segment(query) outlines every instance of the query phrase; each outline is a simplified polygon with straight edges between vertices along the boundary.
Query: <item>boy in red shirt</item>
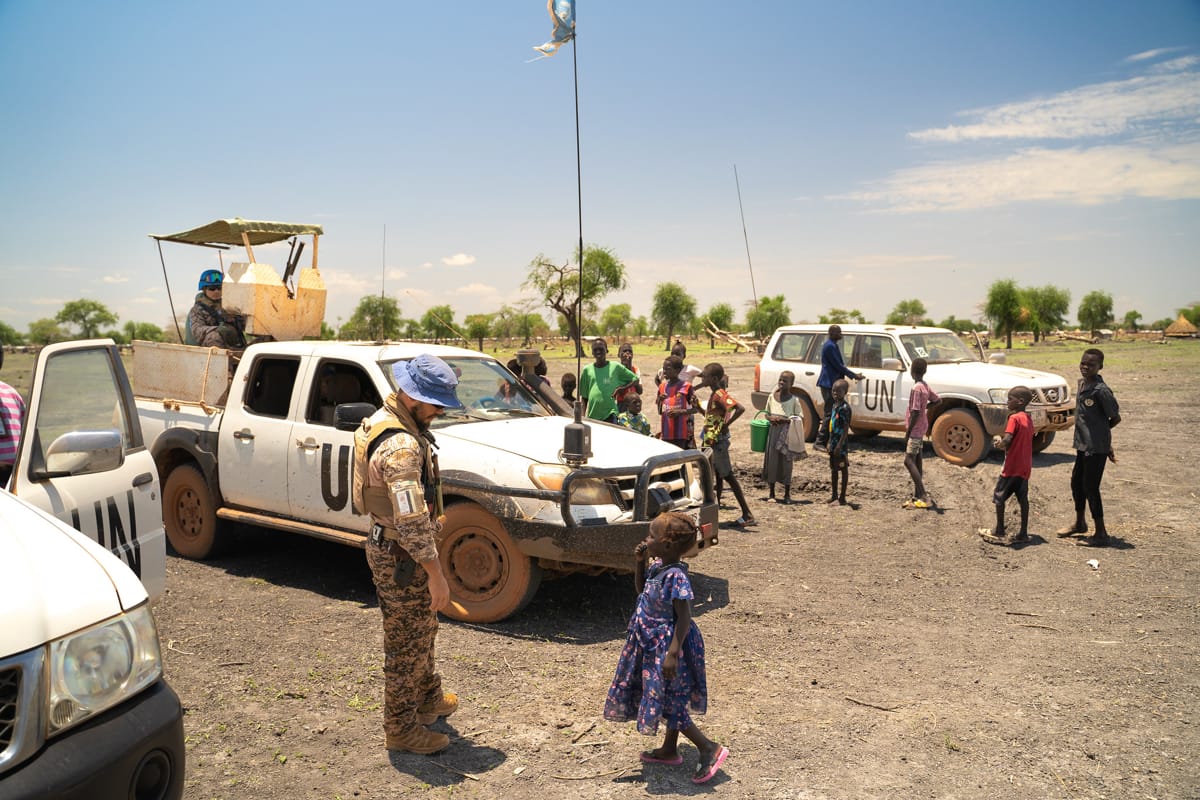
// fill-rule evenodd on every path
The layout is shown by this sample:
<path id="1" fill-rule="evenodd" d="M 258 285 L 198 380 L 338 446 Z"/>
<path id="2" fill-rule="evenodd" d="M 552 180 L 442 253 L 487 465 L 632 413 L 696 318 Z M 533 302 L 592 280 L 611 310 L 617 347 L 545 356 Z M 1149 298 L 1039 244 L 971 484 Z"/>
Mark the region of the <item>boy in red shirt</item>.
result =
<path id="1" fill-rule="evenodd" d="M 1017 386 L 1009 391 L 1007 404 L 1010 414 L 1003 437 L 997 437 L 994 446 L 1005 451 L 1005 458 L 1000 477 L 995 487 L 993 499 L 996 507 L 996 526 L 993 532 L 981 531 L 980 536 L 989 543 L 1003 545 L 1018 545 L 1028 543 L 1030 539 L 1027 531 L 1029 510 L 1028 495 L 1028 482 L 1031 475 L 1033 427 L 1031 417 L 1025 410 L 1033 396 L 1029 387 Z M 1017 534 L 1010 538 L 1005 535 L 1004 511 L 1007 499 L 1016 494 L 1020 510 L 1020 528 Z"/>

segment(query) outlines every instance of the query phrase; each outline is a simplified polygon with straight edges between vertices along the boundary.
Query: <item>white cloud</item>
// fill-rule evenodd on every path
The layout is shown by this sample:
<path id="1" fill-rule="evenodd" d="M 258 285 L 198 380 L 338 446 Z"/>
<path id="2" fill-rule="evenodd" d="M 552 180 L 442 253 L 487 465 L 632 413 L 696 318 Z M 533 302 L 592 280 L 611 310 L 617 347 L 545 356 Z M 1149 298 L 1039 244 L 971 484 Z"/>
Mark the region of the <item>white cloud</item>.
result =
<path id="1" fill-rule="evenodd" d="M 126 283 L 129 281 L 128 277 L 121 275 L 107 275 L 102 278 L 102 282 L 108 284 L 121 284 Z"/>
<path id="2" fill-rule="evenodd" d="M 1087 86 L 1048 97 L 964 112 L 964 116 L 977 118 L 977 122 L 911 132 L 910 137 L 923 142 L 958 142 L 988 139 L 1074 139 L 1088 137 L 1107 137 L 1138 130 L 1153 124 L 1175 122 L 1193 126 L 1200 115 L 1200 73 L 1177 71 L 1166 74 L 1147 76 Z"/>
<path id="3" fill-rule="evenodd" d="M 1162 56 L 1170 53 L 1177 52 L 1184 48 L 1178 47 L 1172 47 L 1168 48 L 1161 48 L 1148 50 L 1129 56 L 1124 60 L 1131 63 L 1156 59 Z"/>
<path id="4" fill-rule="evenodd" d="M 448 266 L 467 266 L 475 263 L 476 259 L 474 256 L 463 253 L 458 253 L 451 256 L 442 258 L 441 262 Z"/>
<path id="5" fill-rule="evenodd" d="M 385 272 L 385 277 L 388 279 L 397 280 L 402 279 L 407 277 L 407 272 L 402 269 L 393 267 L 391 268 L 387 268 Z"/>
<path id="6" fill-rule="evenodd" d="M 379 288 L 378 278 L 367 279 L 358 274 L 340 270 L 323 269 L 321 273 L 328 295 L 344 294 L 346 296 L 355 296 L 375 291 Z"/>
<path id="7" fill-rule="evenodd" d="M 1161 199 L 1200 199 L 1200 141 L 1160 148 L 1138 145 L 1120 145 L 1054 150 L 1042 148 L 1028 148 L 1003 157 L 965 162 L 941 162 L 898 171 L 879 185 L 847 196 L 852 199 L 887 206 L 889 211 L 904 212 L 983 208 L 1024 201 L 1052 201 L 1081 205 L 1093 205 L 1132 196 Z"/>
<path id="8" fill-rule="evenodd" d="M 486 295 L 497 294 L 499 290 L 494 287 L 479 283 L 471 283 L 456 289 L 454 294 L 475 295 Z"/>
<path id="9" fill-rule="evenodd" d="M 135 297 L 125 301 L 133 305 L 158 305 L 162 302 L 159 298 L 146 297 Z"/>

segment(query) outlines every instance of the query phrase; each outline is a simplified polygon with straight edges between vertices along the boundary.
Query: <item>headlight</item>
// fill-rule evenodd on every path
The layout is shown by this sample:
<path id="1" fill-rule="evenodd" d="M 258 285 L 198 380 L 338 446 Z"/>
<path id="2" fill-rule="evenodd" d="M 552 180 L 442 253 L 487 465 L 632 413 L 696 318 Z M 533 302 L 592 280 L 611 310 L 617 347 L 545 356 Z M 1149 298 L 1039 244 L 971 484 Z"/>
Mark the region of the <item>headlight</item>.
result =
<path id="1" fill-rule="evenodd" d="M 988 390 L 989 398 L 992 403 L 997 404 L 1006 405 L 1008 397 L 1008 389 L 993 388 Z"/>
<path id="2" fill-rule="evenodd" d="M 603 505 L 616 504 L 612 489 L 608 482 L 599 478 L 585 478 L 572 480 L 570 501 L 571 505 Z M 540 488 L 552 491 L 561 491 L 566 477 L 572 470 L 569 466 L 558 464 L 532 464 L 528 472 L 531 481 Z"/>
<path id="3" fill-rule="evenodd" d="M 156 681 L 162 672 L 159 642 L 149 604 L 50 643 L 50 691 L 48 701 L 48 735 L 54 735 L 133 696 Z"/>

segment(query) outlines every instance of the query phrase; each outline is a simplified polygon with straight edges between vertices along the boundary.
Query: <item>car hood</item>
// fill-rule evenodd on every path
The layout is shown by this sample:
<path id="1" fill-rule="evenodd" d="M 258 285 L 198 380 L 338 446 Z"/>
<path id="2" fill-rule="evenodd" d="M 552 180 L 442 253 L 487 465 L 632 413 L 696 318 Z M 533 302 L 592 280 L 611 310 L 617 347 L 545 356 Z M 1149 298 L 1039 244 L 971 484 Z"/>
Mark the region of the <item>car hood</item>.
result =
<path id="1" fill-rule="evenodd" d="M 109 618 L 146 601 L 148 594 L 133 572 L 109 552 L 60 521 L 0 489 L 0 564 L 3 568 L 0 604 L 4 609 L 5 624 L 0 627 L 0 656 L 17 654 Z"/>
<path id="2" fill-rule="evenodd" d="M 986 390 L 990 388 L 1009 388 L 1019 385 L 1026 385 L 1032 388 L 1037 388 L 1063 385 L 1067 383 L 1062 377 L 1052 373 L 1010 365 L 973 361 L 956 363 L 930 364 L 925 377 L 927 382 L 936 390 L 942 387 L 963 386 Z"/>
<path id="3" fill-rule="evenodd" d="M 564 430 L 573 420 L 560 416 L 550 416 L 462 423 L 433 430 L 439 446 L 450 448 L 457 453 L 462 445 L 470 444 L 498 449 L 529 462 L 560 463 L 559 455 L 564 443 Z M 649 456 L 680 451 L 674 446 L 625 428 L 591 420 L 584 420 L 591 430 L 592 458 L 588 459 L 590 465 L 609 467 L 641 465 Z M 442 461 L 443 469 L 450 459 L 444 455 Z"/>

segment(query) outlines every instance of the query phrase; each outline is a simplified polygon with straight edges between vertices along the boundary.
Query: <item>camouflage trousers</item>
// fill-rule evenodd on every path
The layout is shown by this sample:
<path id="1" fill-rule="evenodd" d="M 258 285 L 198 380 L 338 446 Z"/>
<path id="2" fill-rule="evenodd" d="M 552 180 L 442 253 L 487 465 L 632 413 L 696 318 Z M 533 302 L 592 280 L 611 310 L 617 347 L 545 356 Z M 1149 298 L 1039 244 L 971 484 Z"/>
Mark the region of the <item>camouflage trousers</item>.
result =
<path id="1" fill-rule="evenodd" d="M 366 544 L 366 554 L 376 588 L 383 619 L 385 656 L 384 663 L 385 691 L 384 714 L 384 730 L 388 736 L 399 737 L 418 727 L 417 707 L 428 701 L 436 702 L 442 697 L 441 678 L 434 670 L 434 645 L 438 624 L 437 615 L 431 610 L 427 576 L 423 568 L 418 565 L 408 586 L 399 588 L 393 580 L 396 558 L 391 551 L 391 543 L 386 540 L 380 545 Z"/>

